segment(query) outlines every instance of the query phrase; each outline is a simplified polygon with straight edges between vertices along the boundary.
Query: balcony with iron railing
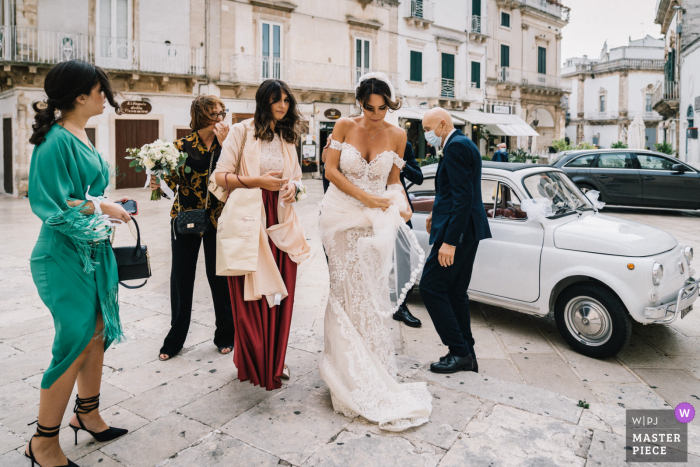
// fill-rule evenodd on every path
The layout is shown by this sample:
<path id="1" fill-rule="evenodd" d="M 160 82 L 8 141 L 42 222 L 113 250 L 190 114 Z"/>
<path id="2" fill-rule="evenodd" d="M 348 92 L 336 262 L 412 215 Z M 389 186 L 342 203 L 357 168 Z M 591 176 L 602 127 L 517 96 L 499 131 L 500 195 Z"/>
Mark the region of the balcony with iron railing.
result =
<path id="1" fill-rule="evenodd" d="M 498 3 L 511 7 L 513 3 L 519 3 L 525 6 L 544 13 L 551 15 L 564 22 L 568 22 L 570 18 L 570 10 L 568 7 L 564 6 L 557 2 L 551 2 L 547 0 L 498 0 Z"/>
<path id="2" fill-rule="evenodd" d="M 424 89 L 425 93 L 424 97 L 441 100 L 449 100 L 467 102 L 483 102 L 484 96 L 484 89 L 477 89 L 474 83 L 469 83 L 452 79 L 440 78 L 436 78 L 428 80 Z"/>
<path id="3" fill-rule="evenodd" d="M 483 43 L 486 39 L 488 35 L 488 25 L 486 17 L 476 15 L 472 15 L 469 19 L 469 28 L 470 40 L 479 42 Z"/>
<path id="4" fill-rule="evenodd" d="M 612 120 L 617 120 L 619 117 L 619 113 L 616 109 L 615 111 L 594 111 L 585 113 L 585 119 L 593 121 Z"/>
<path id="5" fill-rule="evenodd" d="M 652 98 L 652 108 L 665 118 L 671 118 L 675 117 L 679 110 L 680 104 L 679 100 L 680 96 L 679 81 L 665 81 L 658 84 L 654 90 Z"/>
<path id="6" fill-rule="evenodd" d="M 499 67 L 497 77 L 497 81 L 501 83 L 521 86 L 555 90 L 559 92 L 571 92 L 572 88 L 571 84 L 568 80 L 560 78 L 562 77 L 538 73 L 526 72 L 508 67 Z"/>
<path id="7" fill-rule="evenodd" d="M 435 6 L 434 2 L 426 0 L 411 0 L 403 2 L 403 16 L 409 25 L 415 25 L 419 27 L 426 28 L 434 22 L 435 18 L 434 14 Z"/>
<path id="8" fill-rule="evenodd" d="M 662 59 L 618 59 L 605 62 L 587 63 L 576 64 L 575 72 L 568 73 L 570 74 L 577 74 L 582 72 L 587 73 L 598 73 L 610 71 L 627 70 L 631 69 L 640 70 L 646 70 L 663 71 L 665 66 L 665 61 Z"/>
<path id="9" fill-rule="evenodd" d="M 230 82 L 237 84 L 244 84 L 257 85 L 268 79 L 279 79 L 284 81 L 292 87 L 314 91 L 337 92 L 354 92 L 355 85 L 362 75 L 371 71 L 378 71 L 366 68 L 346 66 L 324 63 L 316 63 L 278 58 L 236 54 L 231 57 L 231 69 Z M 386 73 L 395 88 L 399 86 L 399 75 L 395 73 Z"/>
<path id="10" fill-rule="evenodd" d="M 74 59 L 84 60 L 110 70 L 127 70 L 137 72 L 147 72 L 174 75 L 205 75 L 203 47 L 197 47 L 134 40 L 63 32 L 49 31 L 11 26 L 0 26 L 0 61 L 20 63 L 30 65 L 53 65 L 63 61 Z"/>

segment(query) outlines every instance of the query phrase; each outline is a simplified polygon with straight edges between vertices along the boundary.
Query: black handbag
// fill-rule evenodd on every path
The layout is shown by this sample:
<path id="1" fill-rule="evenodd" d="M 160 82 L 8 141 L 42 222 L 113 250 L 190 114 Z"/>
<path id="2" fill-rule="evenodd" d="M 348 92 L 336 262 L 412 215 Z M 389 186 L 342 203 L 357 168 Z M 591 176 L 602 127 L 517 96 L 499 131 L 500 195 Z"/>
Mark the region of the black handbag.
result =
<path id="1" fill-rule="evenodd" d="M 178 204 L 178 214 L 175 220 L 175 225 L 177 233 L 184 234 L 201 234 L 209 231 L 212 227 L 208 214 L 209 196 L 209 190 L 206 189 L 214 158 L 214 154 L 212 152 L 209 169 L 206 176 L 204 185 L 207 192 L 205 205 L 205 209 L 197 209 L 181 211 L 181 203 Z M 178 188 L 178 198 L 180 190 Z"/>
<path id="2" fill-rule="evenodd" d="M 131 220 L 136 229 L 135 235 L 130 223 L 129 225 L 130 229 L 136 240 L 136 246 L 112 247 L 117 264 L 118 270 L 119 284 L 128 289 L 135 289 L 143 287 L 151 275 L 150 260 L 146 245 L 141 245 L 140 231 L 136 221 L 132 216 Z M 126 285 L 123 281 L 138 279 L 145 279 L 142 284 L 134 286 Z"/>

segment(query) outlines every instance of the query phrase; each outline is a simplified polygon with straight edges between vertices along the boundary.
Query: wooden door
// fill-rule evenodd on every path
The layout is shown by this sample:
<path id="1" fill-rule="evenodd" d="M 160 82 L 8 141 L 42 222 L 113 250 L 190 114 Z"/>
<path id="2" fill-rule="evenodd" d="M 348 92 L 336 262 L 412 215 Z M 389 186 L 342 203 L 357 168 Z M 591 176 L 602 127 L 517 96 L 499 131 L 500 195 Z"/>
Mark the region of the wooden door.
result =
<path id="1" fill-rule="evenodd" d="M 93 146 L 96 147 L 96 129 L 94 128 L 85 128 L 86 135 Z"/>
<path id="2" fill-rule="evenodd" d="M 180 128 L 176 129 L 176 139 L 180 139 L 185 137 L 192 133 L 192 130 L 188 128 Z"/>
<path id="3" fill-rule="evenodd" d="M 130 160 L 125 159 L 129 154 L 125 151 L 129 148 L 138 148 L 146 144 L 154 142 L 159 137 L 158 124 L 158 120 L 135 120 L 117 119 L 115 122 L 115 139 L 117 180 L 116 189 L 143 187 L 146 181 L 146 177 L 145 172 L 137 172 L 132 168 L 129 167 Z"/>
<path id="4" fill-rule="evenodd" d="M 4 179 L 4 189 L 6 193 L 13 194 L 13 165 L 12 142 L 12 118 L 3 118 L 3 157 Z"/>
<path id="5" fill-rule="evenodd" d="M 234 114 L 232 117 L 232 123 L 235 124 L 254 117 L 254 114 L 238 113 L 239 114 Z"/>

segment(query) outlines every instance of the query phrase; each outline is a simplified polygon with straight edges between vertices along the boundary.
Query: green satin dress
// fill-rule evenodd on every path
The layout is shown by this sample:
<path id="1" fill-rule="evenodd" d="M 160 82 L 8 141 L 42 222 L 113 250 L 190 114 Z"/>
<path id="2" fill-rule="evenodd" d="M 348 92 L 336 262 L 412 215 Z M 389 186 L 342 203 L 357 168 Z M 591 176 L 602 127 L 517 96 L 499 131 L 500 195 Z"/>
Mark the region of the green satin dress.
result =
<path id="1" fill-rule="evenodd" d="M 41 388 L 48 389 L 64 373 L 87 346 L 95 331 L 97 313 L 103 313 L 105 348 L 122 336 L 118 303 L 118 275 L 116 262 L 108 240 L 111 230 L 98 215 L 86 215 L 81 212 L 84 206 L 68 207 L 68 200 L 85 200 L 87 191 L 92 196 L 102 196 L 109 183 L 108 163 L 90 146 L 85 145 L 81 140 L 56 123 L 47 134 L 44 142 L 34 148 L 30 166 L 28 194 L 31 209 L 43 222 L 38 240 L 32 253 L 30 261 L 32 276 L 42 300 L 53 316 L 56 332 L 52 349 L 52 360 L 42 379 Z"/>

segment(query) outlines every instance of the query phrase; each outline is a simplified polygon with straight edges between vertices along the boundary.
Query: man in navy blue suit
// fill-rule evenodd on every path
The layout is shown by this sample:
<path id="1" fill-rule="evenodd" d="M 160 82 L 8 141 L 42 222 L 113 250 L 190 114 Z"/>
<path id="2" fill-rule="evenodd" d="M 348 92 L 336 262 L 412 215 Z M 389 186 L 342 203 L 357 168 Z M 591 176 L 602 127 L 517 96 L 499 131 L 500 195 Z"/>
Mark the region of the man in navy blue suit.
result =
<path id="1" fill-rule="evenodd" d="M 471 278 L 474 261 L 480 240 L 492 238 L 481 196 L 481 173 L 482 163 L 479 150 L 471 140 L 453 126 L 451 117 L 443 108 L 433 108 L 422 117 L 426 141 L 437 148 L 443 147 L 443 155 L 439 162 L 435 181 L 436 195 L 432 213 L 427 217 L 426 228 L 430 235 L 431 251 L 426 261 L 420 284 L 420 292 L 427 310 L 444 345 L 448 346 L 450 353 L 431 365 L 431 371 L 439 373 L 453 373 L 459 371 L 478 371 L 471 326 L 467 291 Z"/>

